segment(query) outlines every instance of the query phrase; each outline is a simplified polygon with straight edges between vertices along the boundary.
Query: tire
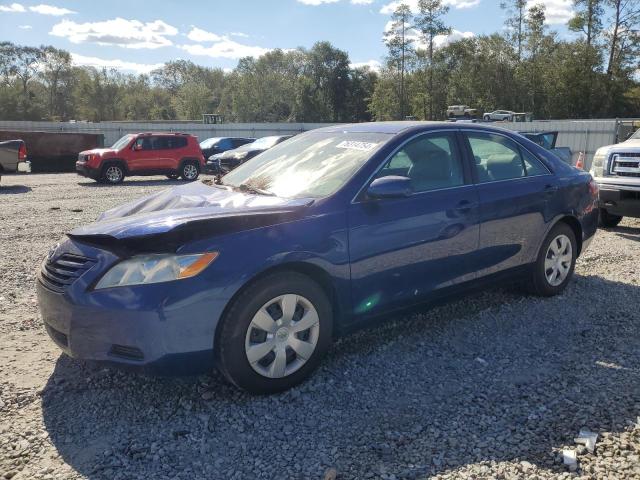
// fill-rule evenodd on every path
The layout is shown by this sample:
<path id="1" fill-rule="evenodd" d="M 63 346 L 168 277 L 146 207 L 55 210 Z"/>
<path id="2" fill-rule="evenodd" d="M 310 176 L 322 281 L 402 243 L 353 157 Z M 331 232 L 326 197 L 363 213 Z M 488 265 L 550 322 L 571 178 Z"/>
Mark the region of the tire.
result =
<path id="1" fill-rule="evenodd" d="M 200 171 L 200 167 L 198 163 L 194 161 L 187 161 L 182 164 L 180 171 L 181 178 L 185 181 L 195 181 L 199 177 Z"/>
<path id="2" fill-rule="evenodd" d="M 125 175 L 124 168 L 119 164 L 108 164 L 103 167 L 101 176 L 101 180 L 105 183 L 114 185 L 121 183 L 124 179 Z"/>
<path id="3" fill-rule="evenodd" d="M 489 122 L 490 120 L 490 116 L 486 115 L 483 117 L 484 121 Z"/>
<path id="4" fill-rule="evenodd" d="M 470 119 L 471 117 L 469 113 L 465 113 L 464 116 L 465 119 Z"/>
<path id="5" fill-rule="evenodd" d="M 552 228 L 543 243 L 533 268 L 528 286 L 528 290 L 535 295 L 547 297 L 557 295 L 563 291 L 571 279 L 574 271 L 577 254 L 577 244 L 574 232 L 566 223 L 560 222 Z M 554 279 L 554 271 L 557 274 Z"/>
<path id="6" fill-rule="evenodd" d="M 600 209 L 599 214 L 599 226 L 603 228 L 614 228 L 620 223 L 624 216 L 614 215 L 609 213 L 604 209 Z"/>
<path id="7" fill-rule="evenodd" d="M 235 299 L 222 320 L 215 343 L 219 369 L 228 380 L 239 388 L 255 394 L 270 394 L 289 389 L 307 379 L 318 366 L 330 345 L 332 337 L 333 317 L 331 305 L 323 289 L 307 276 L 293 272 L 280 272 L 262 278 L 251 284 Z M 297 317 L 298 321 L 282 323 L 287 311 L 294 311 L 293 320 Z M 271 333 L 255 325 L 258 320 L 264 328 L 269 327 Z M 304 330 L 294 330 L 311 324 L 315 320 L 315 324 Z M 292 344 L 305 355 L 298 355 Z M 252 361 L 248 360 L 253 350 Z"/>
<path id="8" fill-rule="evenodd" d="M 175 180 L 179 178 L 180 176 L 180 174 L 178 173 L 170 173 L 172 174 L 167 174 L 166 176 L 168 179 Z"/>

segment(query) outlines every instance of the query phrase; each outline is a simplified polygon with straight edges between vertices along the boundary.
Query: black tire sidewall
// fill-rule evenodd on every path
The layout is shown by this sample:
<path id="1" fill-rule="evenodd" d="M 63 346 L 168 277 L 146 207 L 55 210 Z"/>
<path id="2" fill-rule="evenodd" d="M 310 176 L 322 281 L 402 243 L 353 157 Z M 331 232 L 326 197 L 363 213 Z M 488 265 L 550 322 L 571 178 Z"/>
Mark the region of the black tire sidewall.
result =
<path id="1" fill-rule="evenodd" d="M 606 209 L 600 209 L 599 214 L 599 226 L 606 228 L 613 228 L 617 226 L 621 222 L 623 218 L 622 216 L 609 214 Z"/>
<path id="2" fill-rule="evenodd" d="M 331 304 L 321 286 L 306 276 L 295 272 L 286 272 L 267 276 L 246 287 L 242 293 L 238 295 L 222 320 L 222 325 L 218 333 L 215 346 L 221 371 L 231 383 L 251 393 L 263 394 L 276 393 L 290 388 L 304 381 L 319 365 L 331 342 L 332 337 L 333 319 Z M 246 334 L 255 312 L 271 299 L 287 293 L 302 295 L 313 304 L 317 311 L 320 320 L 318 341 L 314 352 L 311 357 L 299 370 L 284 378 L 272 379 L 264 377 L 254 370 L 246 357 L 245 348 Z"/>
<path id="3" fill-rule="evenodd" d="M 574 231 L 565 223 L 559 223 L 553 227 L 545 239 L 543 243 L 536 262 L 533 273 L 533 287 L 534 293 L 543 296 L 552 296 L 561 293 L 572 279 L 575 267 L 577 256 L 577 243 Z M 548 283 L 545 273 L 545 261 L 547 252 L 552 241 L 561 234 L 565 235 L 570 239 L 572 250 L 572 262 L 569 273 L 563 282 L 559 286 L 554 286 Z"/>

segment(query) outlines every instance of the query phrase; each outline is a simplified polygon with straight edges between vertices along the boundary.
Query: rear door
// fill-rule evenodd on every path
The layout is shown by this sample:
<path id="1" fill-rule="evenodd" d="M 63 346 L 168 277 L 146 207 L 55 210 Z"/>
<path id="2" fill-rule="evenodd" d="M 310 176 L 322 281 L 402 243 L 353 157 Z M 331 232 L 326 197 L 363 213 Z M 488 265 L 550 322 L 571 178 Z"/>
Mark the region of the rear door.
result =
<path id="1" fill-rule="evenodd" d="M 479 251 L 483 265 L 478 272 L 479 276 L 489 275 L 533 261 L 537 253 L 537 248 L 546 229 L 549 202 L 557 192 L 555 178 L 541 161 L 519 144 L 505 135 L 478 131 L 465 131 L 466 147 L 474 166 L 474 173 L 480 204 L 480 238 Z"/>
<path id="2" fill-rule="evenodd" d="M 371 199 L 361 195 L 351 204 L 349 212 L 349 247 L 350 251 L 353 305 L 356 314 L 368 316 L 421 301 L 437 290 L 475 278 L 474 261 L 479 241 L 478 212 L 478 200 L 475 186 L 471 182 L 470 169 L 465 168 L 457 134 L 451 130 L 418 135 L 407 142 L 385 161 L 373 179 L 393 175 L 401 175 L 411 178 L 414 193 L 408 197 L 379 199 Z"/>

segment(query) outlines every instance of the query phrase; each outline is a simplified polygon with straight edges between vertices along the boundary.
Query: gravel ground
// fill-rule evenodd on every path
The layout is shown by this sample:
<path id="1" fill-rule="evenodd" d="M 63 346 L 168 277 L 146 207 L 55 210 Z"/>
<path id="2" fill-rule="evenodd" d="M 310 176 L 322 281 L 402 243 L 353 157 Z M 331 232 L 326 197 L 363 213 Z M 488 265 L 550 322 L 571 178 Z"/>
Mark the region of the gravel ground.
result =
<path id="1" fill-rule="evenodd" d="M 491 478 L 640 478 L 640 221 L 626 219 L 616 230 L 600 231 L 590 248 L 578 261 L 576 276 L 564 295 L 550 299 L 539 299 L 504 290 L 491 290 L 439 308 L 401 318 L 337 341 L 315 377 L 292 391 L 268 397 L 251 397 L 228 386 L 218 375 L 173 379 L 138 376 L 78 362 L 61 355 L 41 327 L 35 297 L 35 273 L 44 254 L 66 231 L 96 218 L 100 211 L 175 183 L 162 178 L 132 179 L 117 187 L 100 186 L 71 174 L 2 178 L 0 194 L 0 478 L 62 479 L 231 478 L 323 479 L 337 473 L 338 479 Z M 583 426 L 600 434 L 593 454 L 573 442 Z M 579 466 L 574 473 L 561 463 L 562 448 L 577 449 Z"/>

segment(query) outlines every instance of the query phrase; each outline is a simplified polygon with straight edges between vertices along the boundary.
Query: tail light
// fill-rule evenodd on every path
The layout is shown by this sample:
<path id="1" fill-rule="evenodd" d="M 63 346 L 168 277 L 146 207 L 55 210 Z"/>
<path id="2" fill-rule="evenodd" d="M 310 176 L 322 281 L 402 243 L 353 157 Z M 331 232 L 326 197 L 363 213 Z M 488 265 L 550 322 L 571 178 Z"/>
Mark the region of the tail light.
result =
<path id="1" fill-rule="evenodd" d="M 599 194 L 599 188 L 597 183 L 592 177 L 589 182 L 589 191 L 592 197 L 594 198 L 598 198 Z"/>
<path id="2" fill-rule="evenodd" d="M 18 153 L 18 159 L 21 160 L 25 160 L 27 157 L 27 152 L 26 145 L 23 143 L 22 143 L 19 148 Z"/>
<path id="3" fill-rule="evenodd" d="M 575 167 L 581 170 L 585 169 L 584 168 L 584 152 L 580 152 L 578 156 L 578 158 Z"/>

